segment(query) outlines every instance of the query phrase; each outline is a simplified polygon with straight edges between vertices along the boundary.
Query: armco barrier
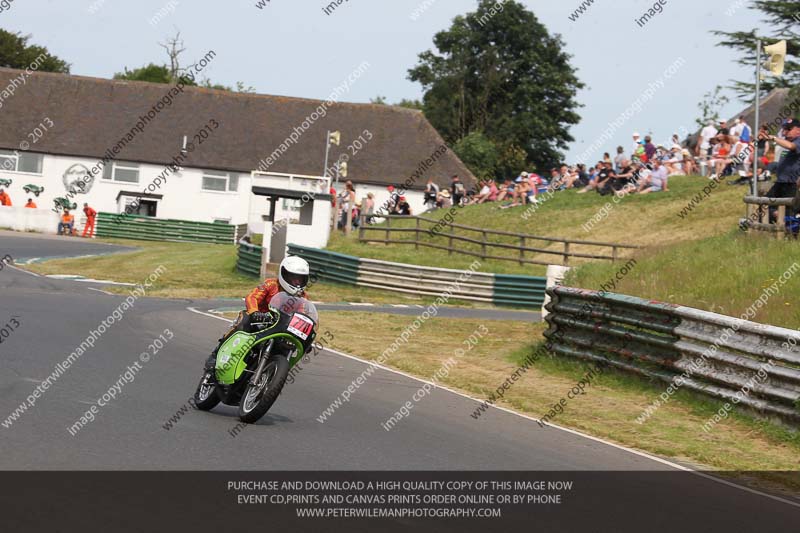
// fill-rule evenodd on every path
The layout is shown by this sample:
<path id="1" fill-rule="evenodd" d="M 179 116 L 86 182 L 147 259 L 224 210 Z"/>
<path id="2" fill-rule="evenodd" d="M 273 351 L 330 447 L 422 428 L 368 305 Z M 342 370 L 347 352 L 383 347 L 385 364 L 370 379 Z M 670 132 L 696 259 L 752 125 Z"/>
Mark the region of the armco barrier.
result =
<path id="1" fill-rule="evenodd" d="M 236 267 L 238 271 L 244 274 L 260 277 L 262 260 L 263 248 L 255 245 L 243 244 L 238 245 L 238 257 Z"/>
<path id="2" fill-rule="evenodd" d="M 634 297 L 565 287 L 555 287 L 547 290 L 553 301 L 547 304 L 549 329 L 544 333 L 554 353 L 601 363 L 747 406 L 766 415 L 774 415 L 796 424 L 800 419 L 800 331 L 760 324 L 691 308 L 646 300 Z"/>
<path id="3" fill-rule="evenodd" d="M 235 225 L 209 223 L 168 219 L 161 219 L 136 215 L 131 215 L 118 218 L 119 215 L 108 213 L 98 213 L 96 233 L 98 237 L 111 237 L 127 239 L 178 242 L 195 242 L 225 244 L 234 244 Z"/>
<path id="4" fill-rule="evenodd" d="M 309 262 L 311 269 L 320 279 L 348 284 L 375 288 L 410 294 L 437 296 L 447 289 L 453 289 L 452 297 L 464 300 L 479 301 L 500 305 L 540 309 L 544 299 L 546 279 L 542 277 L 497 275 L 475 271 L 466 277 L 465 271 L 421 266 L 359 258 L 337 253 L 289 244 L 289 254 L 303 257 Z M 454 287 L 455 282 L 460 279 L 459 287 Z"/>

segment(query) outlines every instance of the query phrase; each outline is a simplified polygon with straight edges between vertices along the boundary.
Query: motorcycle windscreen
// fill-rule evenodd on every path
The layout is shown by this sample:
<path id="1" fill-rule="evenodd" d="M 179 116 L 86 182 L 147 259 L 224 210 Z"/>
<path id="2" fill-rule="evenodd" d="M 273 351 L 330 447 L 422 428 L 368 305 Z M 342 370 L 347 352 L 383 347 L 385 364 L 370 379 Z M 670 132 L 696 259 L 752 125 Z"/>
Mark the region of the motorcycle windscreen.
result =
<path id="1" fill-rule="evenodd" d="M 226 385 L 230 385 L 236 382 L 242 374 L 246 368 L 245 356 L 248 354 L 255 341 L 255 336 L 244 332 L 238 332 L 233 335 L 222 345 L 218 351 L 216 362 L 216 376 L 219 383 Z"/>

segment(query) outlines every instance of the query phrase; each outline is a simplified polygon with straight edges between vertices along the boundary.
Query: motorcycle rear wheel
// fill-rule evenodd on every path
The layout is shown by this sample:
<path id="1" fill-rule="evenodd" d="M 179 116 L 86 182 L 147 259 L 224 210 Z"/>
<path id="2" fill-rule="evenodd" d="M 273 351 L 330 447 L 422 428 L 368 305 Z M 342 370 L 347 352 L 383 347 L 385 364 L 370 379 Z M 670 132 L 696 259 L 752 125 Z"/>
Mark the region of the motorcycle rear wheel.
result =
<path id="1" fill-rule="evenodd" d="M 268 361 L 259 381 L 256 385 L 248 384 L 239 404 L 238 414 L 241 421 L 247 424 L 253 424 L 266 414 L 276 400 L 285 385 L 289 371 L 289 362 L 285 357 L 275 356 Z"/>
<path id="2" fill-rule="evenodd" d="M 210 371 L 206 371 L 203 375 L 194 395 L 194 399 L 195 407 L 201 411 L 210 411 L 220 403 L 220 399 L 217 393 L 215 384 L 213 381 Z"/>

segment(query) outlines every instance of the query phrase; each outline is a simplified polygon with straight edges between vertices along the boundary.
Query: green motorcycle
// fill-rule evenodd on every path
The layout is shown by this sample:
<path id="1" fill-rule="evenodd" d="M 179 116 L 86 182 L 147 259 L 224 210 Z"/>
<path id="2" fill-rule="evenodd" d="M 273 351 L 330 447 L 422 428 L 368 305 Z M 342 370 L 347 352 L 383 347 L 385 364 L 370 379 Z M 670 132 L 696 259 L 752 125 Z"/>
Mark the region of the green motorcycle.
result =
<path id="1" fill-rule="evenodd" d="M 226 405 L 238 406 L 238 414 L 241 421 L 248 424 L 256 423 L 272 406 L 283 389 L 290 371 L 312 347 L 317 333 L 319 319 L 317 310 L 313 303 L 301 297 L 280 293 L 271 300 L 269 313 L 260 313 L 257 321 L 251 321 L 252 333 L 239 331 L 229 337 L 218 350 L 215 371 L 205 371 L 194 395 L 194 401 L 198 410 L 209 411 L 221 402 Z"/>

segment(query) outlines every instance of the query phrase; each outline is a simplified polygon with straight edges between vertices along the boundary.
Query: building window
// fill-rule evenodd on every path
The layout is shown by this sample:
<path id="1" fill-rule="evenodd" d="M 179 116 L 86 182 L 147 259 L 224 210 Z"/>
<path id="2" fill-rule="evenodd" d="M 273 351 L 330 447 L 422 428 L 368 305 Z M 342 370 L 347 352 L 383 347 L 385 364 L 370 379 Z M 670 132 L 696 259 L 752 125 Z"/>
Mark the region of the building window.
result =
<path id="1" fill-rule="evenodd" d="M 42 166 L 43 156 L 39 154 L 24 152 L 0 150 L 0 171 L 28 173 L 35 174 L 42 174 Z"/>
<path id="2" fill-rule="evenodd" d="M 239 176 L 236 174 L 218 173 L 216 172 L 206 171 L 203 173 L 202 184 L 202 189 L 206 191 L 221 192 L 234 192 L 238 191 L 238 186 Z"/>
<path id="3" fill-rule="evenodd" d="M 103 179 L 113 181 L 128 183 L 139 183 L 139 165 L 132 163 L 111 162 L 113 163 L 106 164 L 103 169 Z"/>

